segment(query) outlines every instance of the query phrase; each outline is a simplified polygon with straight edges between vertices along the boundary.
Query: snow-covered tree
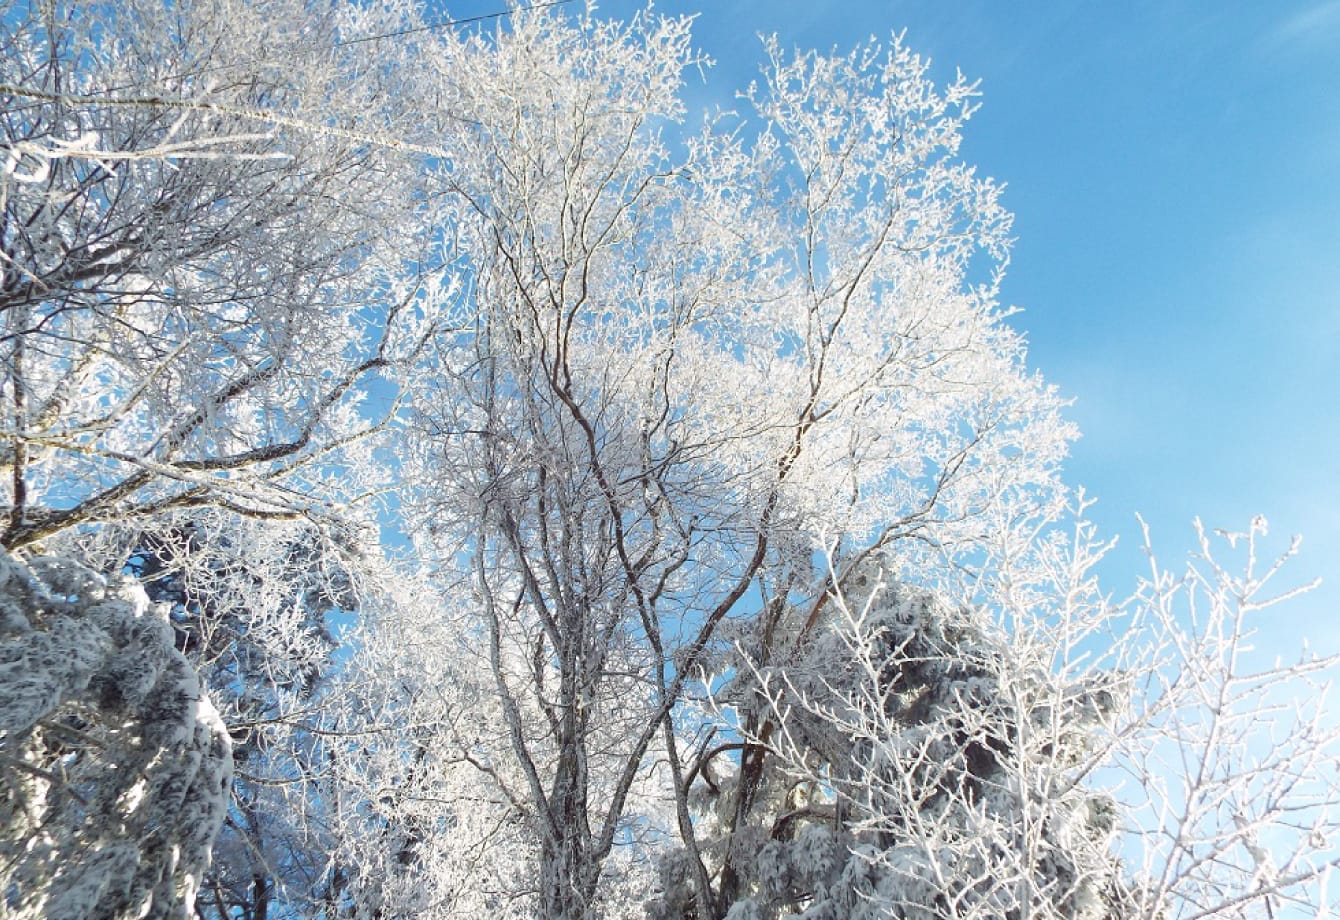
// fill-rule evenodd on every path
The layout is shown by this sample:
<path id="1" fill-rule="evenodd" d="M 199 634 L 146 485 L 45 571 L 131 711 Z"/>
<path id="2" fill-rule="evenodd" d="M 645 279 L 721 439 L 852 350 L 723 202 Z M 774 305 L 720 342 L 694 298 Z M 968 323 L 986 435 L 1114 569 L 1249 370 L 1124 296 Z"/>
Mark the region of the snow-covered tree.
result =
<path id="1" fill-rule="evenodd" d="M 471 287 L 458 300 L 418 394 L 418 492 L 409 521 L 451 607 L 470 607 L 469 639 L 486 653 L 507 742 L 509 790 L 539 845 L 539 913 L 556 919 L 595 916 L 605 859 L 647 818 L 630 797 L 659 760 L 698 889 L 698 915 L 715 914 L 684 791 L 685 683 L 731 619 L 775 621 L 791 595 L 825 596 L 825 576 L 811 565 L 808 534 L 821 529 L 847 534 L 837 554 L 845 568 L 876 547 L 904 544 L 906 566 L 970 552 L 998 528 L 1021 527 L 1057 499 L 1056 467 L 1070 435 L 1054 394 L 1024 367 L 1022 342 L 994 300 L 1009 224 L 993 186 L 957 160 L 959 128 L 971 112 L 971 85 L 935 90 L 921 61 L 899 44 L 834 58 L 773 52 L 763 85 L 747 98 L 753 116 L 682 135 L 681 72 L 694 61 L 686 21 L 643 14 L 624 24 L 530 13 L 490 37 L 446 35 L 432 58 L 440 74 L 436 97 L 459 118 L 444 144 L 452 165 L 442 221 L 470 272 Z"/>
<path id="2" fill-rule="evenodd" d="M 737 820 L 713 820 L 719 863 L 729 859 L 742 879 L 730 917 L 879 918 L 1127 917 L 1132 901 L 1111 846 L 1117 809 L 1113 800 L 1074 780 L 1073 772 L 1091 756 L 1091 730 L 1119 706 L 1120 678 L 1107 672 L 1077 679 L 1052 675 L 1045 660 L 1019 653 L 987 610 L 949 606 L 932 593 L 887 579 L 883 561 L 873 557 L 849 577 L 823 624 L 778 663 L 759 668 L 746 655 L 717 701 L 750 714 L 762 728 L 745 749 L 764 764 L 756 788 L 740 786 L 728 744 L 707 748 L 695 764 L 701 808 Z M 743 809 L 735 799 L 743 788 L 754 795 Z M 799 624 L 783 619 L 783 626 L 797 636 Z"/>
<path id="3" fill-rule="evenodd" d="M 0 19 L 0 461 L 6 475 L 0 544 L 26 555 L 48 553 L 141 578 L 172 621 L 176 646 L 210 689 L 235 742 L 234 801 L 197 909 L 264 917 L 268 905 L 309 903 L 326 889 L 332 839 L 323 834 L 313 779 L 322 769 L 312 732 L 322 722 L 334 636 L 330 615 L 355 611 L 367 500 L 387 486 L 375 449 L 397 409 L 398 377 L 424 340 L 419 297 L 436 284 L 413 186 L 419 168 L 403 146 L 413 115 L 405 107 L 403 45 L 352 41 L 406 24 L 399 9 L 283 0 L 257 2 L 12 3 Z"/>
<path id="4" fill-rule="evenodd" d="M 1247 544 L 1237 572 L 1208 539 L 1183 576 L 1156 565 L 1130 601 L 1114 605 L 1093 580 L 1092 569 L 1105 551 L 1082 522 L 1067 546 L 1056 532 L 1011 561 L 975 604 L 956 605 L 890 577 L 890 560 L 871 558 L 842 583 L 819 627 L 772 665 L 757 664 L 757 645 L 740 642 L 733 675 L 714 696 L 763 728 L 739 742 L 704 747 L 692 768 L 701 849 L 718 865 L 735 864 L 742 881 L 728 917 L 1121 918 L 1332 916 L 1325 881 L 1340 858 L 1335 842 L 1340 732 L 1324 715 L 1324 679 L 1340 665 L 1338 657 L 1269 664 L 1249 661 L 1253 616 L 1297 592 L 1267 593 L 1285 558 L 1265 567 L 1257 560 L 1260 521 L 1229 541 Z M 669 853 L 656 914 L 682 917 L 683 881 L 673 876 L 683 853 Z M 739 809 L 740 748 L 768 755 L 752 800 Z"/>
<path id="5" fill-rule="evenodd" d="M 845 918 L 1250 917 L 1305 906 L 1326 917 L 1325 873 L 1335 864 L 1336 737 L 1321 708 L 1274 708 L 1336 662 L 1244 669 L 1250 616 L 1269 573 L 1229 576 L 1210 553 L 1180 581 L 1158 569 L 1127 605 L 1111 605 L 1090 575 L 1099 550 L 1085 526 L 1066 543 L 1060 464 L 1073 432 L 997 300 L 1011 232 L 997 187 L 959 159 L 960 133 L 975 107 L 972 83 L 936 87 L 901 38 L 844 54 L 789 53 L 767 42 L 764 72 L 731 112 L 688 127 L 682 75 L 699 62 L 686 20 L 644 12 L 623 23 L 553 9 L 517 10 L 493 30 L 431 27 L 406 2 L 28 2 L 0 16 L 0 463 L 6 471 L 0 636 L 0 910 L 29 915 L 405 918 Z M 377 527 L 414 549 L 392 561 Z M 358 621 L 354 642 L 337 649 L 339 625 Z"/>
<path id="6" fill-rule="evenodd" d="M 414 208 L 405 153 L 378 142 L 394 124 L 397 68 L 369 66 L 359 45 L 338 46 L 337 35 L 361 28 L 358 9 L 292 0 L 175 4 L 155 0 L 97 3 L 32 2 L 11 6 L 0 20 L 0 385 L 6 523 L 0 542 L 14 550 L 72 528 L 209 505 L 248 514 L 292 517 L 326 511 L 361 486 L 330 478 L 330 469 L 385 420 L 393 400 L 369 401 L 367 391 L 419 345 L 415 275 L 401 266 L 425 264 L 405 221 Z"/>
<path id="7" fill-rule="evenodd" d="M 113 527 L 81 545 L 82 555 L 106 554 L 142 582 L 152 601 L 164 605 L 176 632 L 177 643 L 211 692 L 233 740 L 234 772 L 232 806 L 202 888 L 201 906 L 223 918 L 240 909 L 244 916 L 266 916 L 266 905 L 309 905 L 326 895 L 332 838 L 324 831 L 318 779 L 326 772 L 319 734 L 333 717 L 326 711 L 340 691 L 339 669 L 334 660 L 344 632 L 363 611 L 368 567 L 349 557 L 351 548 L 330 545 L 334 535 L 309 523 L 261 521 L 198 509 L 164 517 L 148 530 L 117 546 L 128 535 Z"/>
<path id="8" fill-rule="evenodd" d="M 442 607 L 421 583 L 408 582 L 378 620 L 369 624 L 346 675 L 357 691 L 344 696 L 322 745 L 331 767 L 320 794 L 329 804 L 325 818 L 335 840 L 331 894 L 342 915 L 360 918 L 485 916 L 518 919 L 535 916 L 537 840 L 523 819 L 523 806 L 508 797 L 519 776 L 499 755 L 502 717 L 488 674 L 455 618 L 442 616 Z"/>
<path id="9" fill-rule="evenodd" d="M 37 557 L 25 564 L 6 554 L 0 557 L 0 822 L 0 883 L 6 916 L 65 918 L 185 918 L 193 916 L 196 893 L 211 857 L 211 847 L 228 808 L 232 759 L 228 733 L 190 663 L 175 647 L 166 609 L 153 607 L 142 589 L 131 579 L 107 579 L 65 558 Z"/>

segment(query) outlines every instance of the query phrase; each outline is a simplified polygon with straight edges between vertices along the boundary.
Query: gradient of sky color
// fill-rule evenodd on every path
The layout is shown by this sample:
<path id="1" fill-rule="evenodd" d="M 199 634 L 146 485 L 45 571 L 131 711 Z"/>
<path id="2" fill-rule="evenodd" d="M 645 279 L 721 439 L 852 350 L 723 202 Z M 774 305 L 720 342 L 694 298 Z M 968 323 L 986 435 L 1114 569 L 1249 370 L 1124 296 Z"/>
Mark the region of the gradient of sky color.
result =
<path id="1" fill-rule="evenodd" d="M 695 76 L 688 95 L 696 105 L 732 107 L 734 92 L 755 77 L 761 56 L 758 33 L 777 33 L 784 45 L 840 50 L 905 29 L 908 46 L 928 57 L 941 84 L 960 70 L 981 82 L 983 108 L 966 129 L 963 157 L 1007 185 L 1005 204 L 1014 212 L 1016 244 L 1003 298 L 1025 309 L 1014 321 L 1029 334 L 1031 364 L 1076 401 L 1070 414 L 1084 432 L 1068 466 L 1068 479 L 1100 500 L 1091 516 L 1122 544 L 1105 571 L 1112 591 L 1125 593 L 1144 566 L 1135 512 L 1147 519 L 1164 562 L 1174 562 L 1194 545 L 1191 521 L 1199 515 L 1210 528 L 1245 529 L 1254 513 L 1271 519 L 1271 546 L 1281 548 L 1295 532 L 1306 537 L 1288 583 L 1324 578 L 1322 589 L 1272 615 L 1270 645 L 1292 655 L 1304 633 L 1329 652 L 1340 647 L 1340 0 L 1013 0 L 657 0 L 662 14 L 696 13 L 696 43 L 718 62 L 703 84 Z M 643 6 L 643 0 L 600 0 L 599 15 L 626 19 Z M 485 11 L 487 0 L 458 0 L 450 10 L 459 17 Z"/>

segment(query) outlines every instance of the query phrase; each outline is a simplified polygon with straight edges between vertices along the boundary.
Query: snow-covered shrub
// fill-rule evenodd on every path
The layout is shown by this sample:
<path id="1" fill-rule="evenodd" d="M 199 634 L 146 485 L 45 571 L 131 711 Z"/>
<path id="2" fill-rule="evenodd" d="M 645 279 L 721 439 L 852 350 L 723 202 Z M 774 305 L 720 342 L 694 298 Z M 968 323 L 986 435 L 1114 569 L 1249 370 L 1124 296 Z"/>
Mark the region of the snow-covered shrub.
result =
<path id="1" fill-rule="evenodd" d="M 104 577 L 65 558 L 39 557 L 26 562 L 0 552 L 0 828 L 0 896 L 7 916 L 55 918 L 186 918 L 192 914 L 195 895 L 226 812 L 232 764 L 230 737 L 187 659 L 174 648 L 171 624 L 133 580 Z"/>

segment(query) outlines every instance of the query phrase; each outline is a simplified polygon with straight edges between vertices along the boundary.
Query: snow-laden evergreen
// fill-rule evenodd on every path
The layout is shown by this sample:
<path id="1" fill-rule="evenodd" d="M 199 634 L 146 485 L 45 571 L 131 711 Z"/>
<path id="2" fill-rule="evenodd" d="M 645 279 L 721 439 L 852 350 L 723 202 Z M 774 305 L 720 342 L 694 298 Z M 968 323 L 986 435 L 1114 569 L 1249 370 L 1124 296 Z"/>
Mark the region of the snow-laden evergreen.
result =
<path id="1" fill-rule="evenodd" d="M 189 661 L 175 648 L 165 609 L 151 605 L 142 587 L 128 578 L 105 578 L 66 558 L 39 556 L 25 563 L 7 554 L 0 555 L 0 778 L 0 885 L 8 916 L 60 918 L 143 918 L 183 920 L 194 915 L 195 897 L 229 803 L 232 749 L 228 733 Z"/>
<path id="2" fill-rule="evenodd" d="M 875 558 L 851 575 L 823 622 L 796 645 L 784 664 L 760 665 L 745 653 L 731 665 L 736 677 L 716 694 L 718 705 L 729 705 L 758 728 L 747 750 L 767 763 L 744 790 L 749 802 L 741 809 L 739 793 L 722 794 L 722 774 L 739 772 L 725 756 L 700 768 L 718 775 L 696 793 L 711 825 L 733 828 L 717 861 L 737 879 L 739 898 L 726 916 L 767 920 L 787 915 L 813 920 L 962 917 L 1003 918 L 1019 915 L 1093 920 L 1126 917 L 1131 906 L 1122 869 L 1109 848 L 1115 830 L 1116 803 L 1084 782 L 1080 767 L 1090 754 L 1091 730 L 1112 719 L 1125 691 L 1116 673 L 1073 682 L 1049 672 L 1047 663 L 1011 648 L 1010 638 L 983 608 L 949 605 L 932 593 L 894 580 Z M 789 635 L 803 635 L 803 613 L 792 610 L 778 626 Z"/>

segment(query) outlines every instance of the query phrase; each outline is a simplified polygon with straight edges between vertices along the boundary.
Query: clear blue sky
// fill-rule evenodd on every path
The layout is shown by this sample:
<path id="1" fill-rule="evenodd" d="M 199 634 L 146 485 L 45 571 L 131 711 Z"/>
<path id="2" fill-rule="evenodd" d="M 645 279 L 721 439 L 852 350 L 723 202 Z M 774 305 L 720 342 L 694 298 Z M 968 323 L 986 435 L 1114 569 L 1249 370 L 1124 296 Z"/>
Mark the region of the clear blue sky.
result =
<path id="1" fill-rule="evenodd" d="M 1173 562 L 1192 546 L 1191 520 L 1199 515 L 1209 527 L 1244 529 L 1253 514 L 1267 515 L 1276 547 L 1296 532 L 1306 537 L 1293 581 L 1322 577 L 1327 583 L 1307 601 L 1281 610 L 1270 624 L 1281 652 L 1293 650 L 1304 633 L 1328 651 L 1340 645 L 1340 0 L 1130 0 L 1120 3 L 975 0 L 658 0 L 664 13 L 697 13 L 696 42 L 719 63 L 691 97 L 722 106 L 758 72 L 760 33 L 777 33 L 785 44 L 830 49 L 906 28 L 908 45 L 930 58 L 942 83 L 958 68 L 981 81 L 984 106 L 967 130 L 964 157 L 1006 184 L 1017 239 L 1004 299 L 1026 310 L 1016 321 L 1030 336 L 1030 363 L 1076 401 L 1071 414 L 1084 432 L 1069 464 L 1069 479 L 1100 500 L 1093 517 L 1124 545 L 1107 570 L 1112 591 L 1126 591 L 1142 566 L 1135 512 L 1149 520 L 1165 562 Z M 624 19 L 642 6 L 642 0 L 601 0 L 599 14 Z M 491 0 L 457 0 L 451 11 L 460 17 L 495 8 Z"/>

